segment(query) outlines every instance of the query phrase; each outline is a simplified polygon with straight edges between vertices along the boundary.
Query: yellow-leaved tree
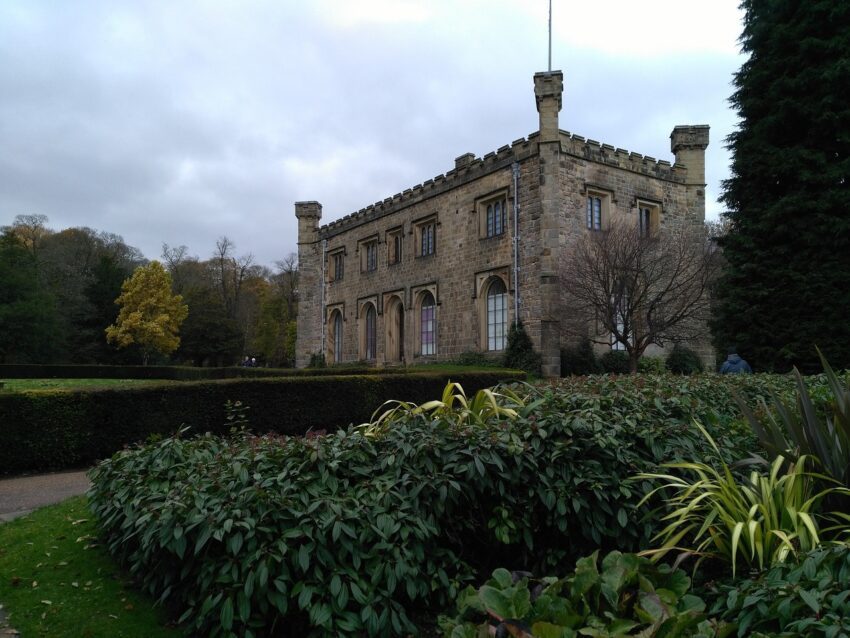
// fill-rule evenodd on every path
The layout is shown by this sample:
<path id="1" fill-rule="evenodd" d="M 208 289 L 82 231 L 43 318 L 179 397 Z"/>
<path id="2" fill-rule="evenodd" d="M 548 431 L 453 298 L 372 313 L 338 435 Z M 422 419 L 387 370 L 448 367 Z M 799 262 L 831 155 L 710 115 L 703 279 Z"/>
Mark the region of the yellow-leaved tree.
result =
<path id="1" fill-rule="evenodd" d="M 143 363 L 147 364 L 150 354 L 154 352 L 169 354 L 179 346 L 180 341 L 178 334 L 180 326 L 188 315 L 188 306 L 183 303 L 182 296 L 172 294 L 172 285 L 171 276 L 157 260 L 148 265 L 137 268 L 130 279 L 124 281 L 121 294 L 114 302 L 122 307 L 115 323 L 105 330 L 107 341 L 123 348 L 135 343 L 142 349 Z"/>

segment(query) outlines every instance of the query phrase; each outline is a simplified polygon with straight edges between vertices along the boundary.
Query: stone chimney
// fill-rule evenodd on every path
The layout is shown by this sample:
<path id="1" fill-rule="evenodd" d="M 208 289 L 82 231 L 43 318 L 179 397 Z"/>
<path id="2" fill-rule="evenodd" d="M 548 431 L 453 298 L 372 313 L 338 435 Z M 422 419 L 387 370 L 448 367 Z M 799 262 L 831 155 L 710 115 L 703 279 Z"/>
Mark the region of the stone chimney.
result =
<path id="1" fill-rule="evenodd" d="M 697 219 L 704 221 L 705 217 L 705 189 L 706 185 L 705 166 L 705 151 L 709 143 L 709 125 L 684 125 L 675 127 L 671 134 L 671 150 L 674 154 L 676 163 L 684 166 L 686 170 L 685 183 L 687 190 L 687 206 Z"/>
<path id="2" fill-rule="evenodd" d="M 476 159 L 474 153 L 469 152 L 455 158 L 455 168 L 459 169 L 469 165 Z"/>
<path id="3" fill-rule="evenodd" d="M 298 258 L 299 268 L 297 334 L 296 341 L 296 367 L 305 367 L 310 362 L 310 355 L 323 352 L 322 333 L 323 321 L 322 292 L 324 284 L 322 280 L 322 261 L 323 257 L 322 244 L 319 239 L 319 221 L 322 215 L 322 205 L 315 201 L 295 202 L 295 213 L 298 220 Z"/>
<path id="4" fill-rule="evenodd" d="M 537 109 L 539 114 L 539 122 L 540 142 L 559 141 L 559 112 L 562 106 L 563 80 L 563 74 L 560 70 L 550 72 L 539 72 L 534 75 L 534 85 Z"/>
<path id="5" fill-rule="evenodd" d="M 675 156 L 676 163 L 684 165 L 687 169 L 687 184 L 705 186 L 705 151 L 709 143 L 709 125 L 681 125 L 675 127 L 670 135 L 671 143 L 671 151 Z"/>

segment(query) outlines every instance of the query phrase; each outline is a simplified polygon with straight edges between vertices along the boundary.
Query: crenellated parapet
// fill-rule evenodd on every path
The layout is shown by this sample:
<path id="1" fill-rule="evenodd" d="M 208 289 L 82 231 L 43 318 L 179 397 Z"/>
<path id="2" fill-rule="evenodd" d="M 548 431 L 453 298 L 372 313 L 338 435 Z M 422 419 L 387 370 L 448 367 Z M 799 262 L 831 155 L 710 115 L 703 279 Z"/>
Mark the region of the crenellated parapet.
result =
<path id="1" fill-rule="evenodd" d="M 319 231 L 320 237 L 324 239 L 330 238 L 364 224 L 397 212 L 476 180 L 491 173 L 508 168 L 515 162 L 521 162 L 537 153 L 537 147 L 532 142 L 535 135 L 531 134 L 528 139 L 521 138 L 479 158 L 470 152 L 455 159 L 455 168 L 422 183 L 372 204 L 321 227 Z"/>
<path id="2" fill-rule="evenodd" d="M 685 183 L 686 167 L 681 164 L 672 164 L 668 161 L 658 159 L 633 152 L 591 139 L 587 139 L 580 135 L 561 130 L 561 144 L 564 153 L 587 160 L 672 182 Z"/>

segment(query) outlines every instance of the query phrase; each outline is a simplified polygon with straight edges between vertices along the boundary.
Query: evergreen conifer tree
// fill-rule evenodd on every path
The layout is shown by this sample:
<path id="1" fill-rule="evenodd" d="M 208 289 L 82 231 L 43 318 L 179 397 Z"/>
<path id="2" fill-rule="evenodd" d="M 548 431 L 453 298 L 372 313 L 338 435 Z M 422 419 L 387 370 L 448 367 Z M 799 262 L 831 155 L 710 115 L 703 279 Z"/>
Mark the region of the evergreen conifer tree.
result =
<path id="1" fill-rule="evenodd" d="M 815 346 L 819 346 L 832 364 L 850 368 L 850 137 L 850 2 L 827 0 L 743 0 L 745 14 L 742 47 L 750 56 L 735 76 L 735 91 L 731 99 L 741 118 L 739 129 L 727 138 L 733 155 L 730 180 L 725 181 L 721 200 L 727 205 L 731 231 L 720 241 L 728 264 L 717 291 L 718 301 L 713 328 L 718 349 L 734 346 L 758 370 L 787 370 L 794 364 L 804 371 L 821 370 Z"/>

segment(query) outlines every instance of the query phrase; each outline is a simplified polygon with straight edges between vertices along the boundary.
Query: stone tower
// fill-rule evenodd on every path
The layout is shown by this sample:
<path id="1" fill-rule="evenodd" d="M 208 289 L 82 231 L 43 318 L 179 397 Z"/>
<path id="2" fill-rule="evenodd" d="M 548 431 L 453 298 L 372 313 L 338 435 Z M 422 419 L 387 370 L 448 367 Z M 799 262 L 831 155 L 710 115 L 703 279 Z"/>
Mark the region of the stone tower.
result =
<path id="1" fill-rule="evenodd" d="M 309 362 L 311 354 L 321 353 L 323 349 L 322 339 L 323 319 L 323 257 L 322 244 L 319 238 L 319 222 L 322 216 L 322 205 L 315 201 L 295 202 L 295 213 L 298 220 L 298 262 L 299 266 L 297 326 L 298 344 L 296 351 L 296 366 L 300 368 L 306 366 Z"/>
<path id="2" fill-rule="evenodd" d="M 687 170 L 686 181 L 688 206 L 689 210 L 699 215 L 700 222 L 705 220 L 705 151 L 709 143 L 709 125 L 681 125 L 675 127 L 670 135 L 671 143 L 671 151 L 675 156 L 676 165 L 683 165 Z"/>
<path id="3" fill-rule="evenodd" d="M 549 377 L 560 377 L 560 287 L 558 274 L 559 236 L 559 212 L 561 205 L 561 191 L 558 179 L 561 149 L 559 123 L 559 113 L 562 107 L 563 75 L 561 71 L 540 72 L 534 75 L 535 98 L 539 117 L 539 184 L 540 230 L 539 243 L 540 253 L 538 278 L 540 307 L 537 313 L 540 323 L 540 339 L 539 348 L 542 359 L 542 375 Z"/>

